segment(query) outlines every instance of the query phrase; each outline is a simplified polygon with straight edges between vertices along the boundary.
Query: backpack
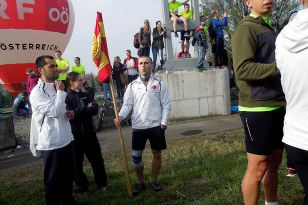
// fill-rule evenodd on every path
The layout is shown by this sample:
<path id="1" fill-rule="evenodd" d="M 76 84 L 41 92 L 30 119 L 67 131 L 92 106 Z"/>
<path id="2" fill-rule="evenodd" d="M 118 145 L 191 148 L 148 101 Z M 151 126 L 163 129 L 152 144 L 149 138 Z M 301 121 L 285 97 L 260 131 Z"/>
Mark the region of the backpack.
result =
<path id="1" fill-rule="evenodd" d="M 215 39 L 216 39 L 216 32 L 213 26 L 212 21 L 211 21 L 208 28 L 208 31 L 210 38 Z"/>
<path id="2" fill-rule="evenodd" d="M 134 47 L 138 49 L 139 47 L 140 49 L 140 44 L 138 36 L 139 36 L 139 32 L 135 34 L 134 33 L 133 42 Z"/>

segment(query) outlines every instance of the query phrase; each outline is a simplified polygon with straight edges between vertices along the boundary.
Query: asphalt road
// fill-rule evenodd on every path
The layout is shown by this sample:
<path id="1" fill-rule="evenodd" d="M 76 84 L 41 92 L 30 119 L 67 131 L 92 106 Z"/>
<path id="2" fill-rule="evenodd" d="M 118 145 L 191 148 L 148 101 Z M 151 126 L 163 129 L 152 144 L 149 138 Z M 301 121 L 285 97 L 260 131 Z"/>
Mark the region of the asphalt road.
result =
<path id="1" fill-rule="evenodd" d="M 242 127 L 240 120 L 239 115 L 235 114 L 235 115 L 226 116 L 210 117 L 202 119 L 190 120 L 186 121 L 174 122 L 169 125 L 166 133 L 166 137 L 167 141 L 168 141 L 195 136 L 201 136 L 207 134 L 230 130 L 237 129 Z M 4 152 L 0 153 L 0 171 L 9 169 L 14 168 L 19 168 L 25 166 L 29 166 L 38 163 L 42 163 L 42 160 L 34 157 L 31 154 L 29 148 L 23 148 L 21 149 L 16 149 L 10 152 Z M 120 146 L 118 134 L 118 129 L 113 128 L 97 133 L 103 154 L 115 150 L 119 150 Z M 123 137 L 127 151 L 131 150 L 131 127 L 122 127 Z"/>

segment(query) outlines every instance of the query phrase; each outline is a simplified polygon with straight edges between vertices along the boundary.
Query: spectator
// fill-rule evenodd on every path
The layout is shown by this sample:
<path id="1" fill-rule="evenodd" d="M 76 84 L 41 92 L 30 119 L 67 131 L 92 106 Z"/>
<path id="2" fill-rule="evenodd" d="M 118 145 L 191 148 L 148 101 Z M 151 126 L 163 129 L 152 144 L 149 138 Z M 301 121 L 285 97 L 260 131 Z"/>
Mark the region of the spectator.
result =
<path id="1" fill-rule="evenodd" d="M 86 176 L 83 171 L 84 154 L 90 162 L 94 175 L 95 182 L 98 189 L 104 189 L 107 184 L 107 177 L 105 169 L 104 162 L 101 152 L 101 148 L 96 135 L 96 129 L 93 122 L 92 117 L 98 113 L 98 106 L 92 98 L 87 92 L 82 92 L 84 80 L 80 74 L 75 72 L 70 72 L 67 77 L 68 81 L 68 89 L 67 96 L 65 102 L 68 110 L 74 110 L 74 118 L 70 119 L 70 123 L 72 131 L 74 138 L 74 143 L 73 147 L 74 153 L 74 178 L 78 188 L 77 192 L 83 193 L 89 191 L 89 182 Z"/>
<path id="2" fill-rule="evenodd" d="M 244 128 L 247 163 L 247 168 L 242 183 L 242 191 L 245 204 L 258 204 L 260 185 L 262 182 L 265 199 L 265 204 L 278 205 L 277 199 L 278 177 L 278 170 L 281 163 L 284 146 L 282 142 L 283 132 L 283 124 L 285 112 L 285 100 L 281 85 L 281 78 L 280 73 L 276 66 L 275 57 L 275 44 L 276 36 L 273 28 L 269 25 L 267 20 L 273 6 L 272 1 L 267 4 L 259 0 L 245 0 L 246 4 L 252 12 L 242 20 L 236 28 L 232 38 L 232 52 L 236 83 L 239 89 L 239 108 L 241 120 Z"/>
<path id="3" fill-rule="evenodd" d="M 151 29 L 150 24 L 148 19 L 144 20 L 144 26 L 140 28 L 139 36 L 138 36 L 140 44 L 140 46 L 139 50 L 140 56 L 148 56 L 150 55 L 151 37 Z"/>
<path id="4" fill-rule="evenodd" d="M 162 28 L 161 20 L 156 22 L 156 26 L 153 30 L 153 41 L 152 45 L 153 61 L 153 71 L 154 73 L 156 69 L 156 65 L 158 52 L 160 53 L 160 59 L 161 67 L 164 63 L 164 56 L 163 52 L 164 46 L 164 39 L 166 36 L 166 32 L 164 28 Z"/>
<path id="5" fill-rule="evenodd" d="M 121 60 L 119 56 L 116 56 L 114 59 L 113 67 L 112 71 L 113 75 L 113 78 L 115 81 L 117 89 L 117 95 L 119 100 L 121 100 L 124 95 L 124 89 L 125 85 L 122 84 L 121 79 L 121 75 L 125 75 L 124 72 L 125 71 L 127 70 L 125 66 L 121 63 Z"/>
<path id="6" fill-rule="evenodd" d="M 14 101 L 12 111 L 13 109 L 13 115 L 15 116 L 19 116 L 26 117 L 32 114 L 31 106 L 28 98 L 28 94 L 27 91 L 23 91 L 22 93 L 18 94 L 17 98 Z"/>
<path id="7" fill-rule="evenodd" d="M 277 66 L 281 74 L 281 84 L 286 97 L 286 114 L 284 120 L 284 133 L 283 140 L 287 154 L 288 161 L 293 163 L 291 164 L 287 164 L 289 168 L 294 167 L 299 177 L 301 183 L 304 189 L 305 196 L 302 205 L 308 205 L 308 142 L 307 105 L 308 101 L 307 86 L 307 78 L 308 74 L 307 69 L 308 64 L 307 59 L 308 38 L 307 33 L 308 29 L 307 25 L 308 21 L 308 0 L 297 1 L 302 5 L 302 10 L 299 10 L 293 20 L 289 22 L 279 34 L 276 41 L 276 58 Z"/>
<path id="8" fill-rule="evenodd" d="M 185 4 L 186 4 L 190 1 L 188 0 L 187 0 L 183 2 L 179 2 L 175 0 L 171 0 L 169 3 L 169 9 L 171 20 L 173 23 L 173 30 L 176 38 L 178 37 L 177 28 L 177 23 L 185 22 L 184 23 L 184 30 L 187 31 L 188 29 L 188 27 L 187 23 L 186 18 L 181 18 L 181 16 L 179 14 L 178 8 Z M 183 21 L 185 20 L 186 22 Z"/>
<path id="9" fill-rule="evenodd" d="M 58 69 L 59 71 L 60 69 L 60 72 L 58 80 L 61 80 L 66 86 L 66 79 L 69 69 L 69 61 L 63 58 L 62 57 L 62 52 L 60 50 L 56 50 L 55 53 L 56 58 L 56 62 Z"/>
<path id="10" fill-rule="evenodd" d="M 77 205 L 72 195 L 73 171 L 73 137 L 69 120 L 70 119 L 74 118 L 74 112 L 66 109 L 65 99 L 67 94 L 64 91 L 64 84 L 60 81 L 58 81 L 59 74 L 55 60 L 52 56 L 41 56 L 36 59 L 36 67 L 41 76 L 38 83 L 31 92 L 30 99 L 33 111 L 31 124 L 30 141 L 30 149 L 33 155 L 37 157 L 42 157 L 44 164 L 44 184 L 46 205 L 53 205 L 68 204 Z"/>
<path id="11" fill-rule="evenodd" d="M 76 72 L 83 76 L 85 75 L 85 69 L 83 65 L 81 64 L 80 63 L 80 57 L 75 57 L 74 60 L 75 64 L 76 65 L 72 66 L 72 72 Z"/>
<path id="12" fill-rule="evenodd" d="M 215 59 L 215 63 L 216 67 L 220 68 L 224 66 L 223 64 L 223 60 L 224 42 L 224 33 L 223 28 L 227 26 L 228 25 L 227 14 L 228 13 L 224 12 L 224 19 L 225 20 L 221 21 L 219 19 L 220 16 L 218 11 L 214 11 L 212 15 L 212 24 L 216 34 L 216 40 Z"/>
<path id="13" fill-rule="evenodd" d="M 198 57 L 197 66 L 196 66 L 199 71 L 202 71 L 204 68 L 204 63 L 207 47 L 207 40 L 206 36 L 204 32 L 204 22 L 202 22 L 200 26 L 196 28 L 195 34 L 195 38 L 196 40 L 195 45 L 197 46 L 198 52 Z"/>
<path id="14" fill-rule="evenodd" d="M 162 161 L 162 150 L 166 149 L 165 130 L 167 126 L 168 119 L 171 107 L 168 89 L 165 83 L 153 77 L 152 72 L 152 62 L 150 57 L 144 56 L 145 57 L 140 57 L 138 67 L 141 76 L 128 85 L 124 98 L 124 102 L 120 112 L 119 117 L 115 119 L 115 125 L 120 126 L 123 119 L 125 119 L 131 111 L 133 112 L 132 117 L 132 126 L 133 130 L 132 139 L 133 161 L 138 180 L 138 184 L 134 188 L 133 192 L 136 194 L 145 190 L 144 171 L 144 165 L 142 159 L 142 155 L 145 148 L 146 141 L 149 139 L 151 146 L 153 156 L 152 167 L 151 188 L 156 191 L 162 190 L 162 186 L 157 181 Z"/>
<path id="15" fill-rule="evenodd" d="M 178 59 L 187 58 L 191 58 L 191 54 L 186 50 L 186 47 L 184 51 L 185 52 L 181 52 L 177 53 L 176 59 L 177 58 Z"/>
<path id="16" fill-rule="evenodd" d="M 126 56 L 127 56 L 125 60 L 124 59 L 124 64 L 127 69 L 128 82 L 130 83 L 131 82 L 136 79 L 137 79 L 138 75 L 138 62 L 137 58 L 133 57 L 132 58 L 131 52 L 130 50 L 126 50 Z"/>
<path id="17" fill-rule="evenodd" d="M 181 13 L 181 15 L 180 19 L 183 21 L 184 25 L 184 30 L 181 31 L 181 46 L 182 52 L 189 52 L 190 44 L 190 33 L 188 29 L 188 21 L 193 19 L 193 15 L 191 10 L 190 9 L 190 5 L 186 3 L 187 4 L 182 4 L 184 5 L 184 9 Z"/>
<path id="18" fill-rule="evenodd" d="M 27 92 L 29 96 L 32 90 L 36 85 L 38 83 L 39 77 L 33 70 L 32 68 L 28 68 L 26 74 L 28 75 L 27 84 Z"/>

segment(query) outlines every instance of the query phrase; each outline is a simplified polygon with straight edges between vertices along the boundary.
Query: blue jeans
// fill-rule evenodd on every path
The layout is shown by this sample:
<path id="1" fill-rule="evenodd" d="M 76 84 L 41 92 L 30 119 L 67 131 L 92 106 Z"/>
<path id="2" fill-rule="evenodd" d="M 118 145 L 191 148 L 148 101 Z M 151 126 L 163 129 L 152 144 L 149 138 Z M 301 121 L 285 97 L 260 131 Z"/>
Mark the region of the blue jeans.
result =
<path id="1" fill-rule="evenodd" d="M 140 57 L 143 56 L 149 56 L 150 54 L 150 47 L 143 47 L 145 48 L 140 48 Z"/>
<path id="2" fill-rule="evenodd" d="M 111 100 L 111 95 L 110 84 L 108 83 L 103 83 L 102 86 L 103 95 L 106 100 Z"/>
<path id="3" fill-rule="evenodd" d="M 198 49 L 198 55 L 197 68 L 204 68 L 203 61 L 204 63 L 206 52 L 206 48 L 203 46 L 199 46 L 197 47 Z"/>
<path id="4" fill-rule="evenodd" d="M 163 58 L 163 49 L 160 49 L 152 48 L 153 60 L 153 71 L 155 71 L 157 59 L 158 52 L 160 52 L 160 59 L 162 62 Z"/>
<path id="5" fill-rule="evenodd" d="M 115 81 L 117 89 L 117 93 L 118 99 L 121 99 L 124 95 L 124 88 L 123 84 L 122 84 L 120 79 L 116 79 Z"/>

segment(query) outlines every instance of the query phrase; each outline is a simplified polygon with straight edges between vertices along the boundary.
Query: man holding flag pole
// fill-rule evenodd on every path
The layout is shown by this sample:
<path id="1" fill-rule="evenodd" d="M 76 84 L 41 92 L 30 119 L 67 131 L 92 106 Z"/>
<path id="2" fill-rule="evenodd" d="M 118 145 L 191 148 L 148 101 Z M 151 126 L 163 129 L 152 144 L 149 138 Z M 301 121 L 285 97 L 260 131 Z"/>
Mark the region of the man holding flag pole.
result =
<path id="1" fill-rule="evenodd" d="M 152 74 L 153 67 L 151 58 L 147 56 L 140 56 L 138 63 L 138 68 L 140 75 L 138 78 L 130 83 L 127 88 L 124 97 L 124 101 L 120 112 L 118 116 L 116 116 L 115 123 L 117 127 L 121 127 L 121 122 L 127 117 L 132 109 L 132 126 L 133 130 L 132 137 L 132 147 L 133 151 L 132 156 L 134 165 L 138 180 L 138 184 L 135 185 L 133 192 L 137 194 L 145 190 L 144 169 L 144 165 L 142 157 L 146 142 L 149 139 L 153 156 L 152 163 L 151 188 L 156 191 L 163 189 L 157 181 L 162 162 L 162 150 L 166 149 L 165 131 L 167 126 L 169 115 L 171 109 L 169 93 L 168 89 L 165 83 L 156 78 Z"/>
<path id="2" fill-rule="evenodd" d="M 109 77 L 110 83 L 110 84 L 114 106 L 115 114 L 118 119 L 118 111 L 115 93 L 114 85 L 111 73 L 112 69 L 110 62 L 109 57 L 106 38 L 103 21 L 101 12 L 97 12 L 97 17 L 96 22 L 93 39 L 92 46 L 92 58 L 98 69 L 98 80 L 101 82 L 105 82 Z M 121 143 L 121 151 L 123 159 L 125 175 L 127 183 L 128 194 L 131 198 L 132 196 L 131 181 L 128 169 L 128 165 L 127 163 L 125 149 L 121 126 L 118 126 L 120 145 Z"/>

